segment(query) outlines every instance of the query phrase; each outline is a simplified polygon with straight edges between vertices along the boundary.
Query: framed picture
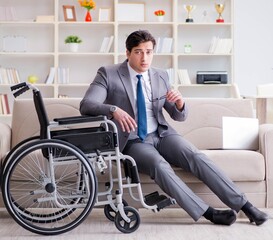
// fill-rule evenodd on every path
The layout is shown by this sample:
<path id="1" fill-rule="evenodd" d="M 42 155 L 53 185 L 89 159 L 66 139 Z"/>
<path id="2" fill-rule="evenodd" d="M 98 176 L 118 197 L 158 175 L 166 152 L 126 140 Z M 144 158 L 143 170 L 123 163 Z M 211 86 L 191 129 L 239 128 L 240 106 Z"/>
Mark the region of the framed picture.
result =
<path id="1" fill-rule="evenodd" d="M 109 8 L 100 8 L 99 11 L 99 21 L 102 22 L 109 22 L 111 17 L 111 9 Z"/>
<path id="2" fill-rule="evenodd" d="M 71 5 L 63 5 L 64 19 L 66 21 L 76 21 L 76 18 L 75 7 Z"/>
<path id="3" fill-rule="evenodd" d="M 129 21 L 140 22 L 144 22 L 145 20 L 145 7 L 144 3 L 118 3 L 117 8 L 117 20 L 120 21 Z"/>

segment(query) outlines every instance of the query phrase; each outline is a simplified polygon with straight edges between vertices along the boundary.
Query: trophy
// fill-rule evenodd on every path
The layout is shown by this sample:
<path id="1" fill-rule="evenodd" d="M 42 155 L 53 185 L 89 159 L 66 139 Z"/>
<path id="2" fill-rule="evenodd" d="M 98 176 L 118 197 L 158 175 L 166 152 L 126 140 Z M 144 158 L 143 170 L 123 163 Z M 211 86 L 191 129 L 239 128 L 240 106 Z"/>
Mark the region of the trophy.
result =
<path id="1" fill-rule="evenodd" d="M 225 5 L 224 3 L 215 3 L 215 6 L 216 10 L 218 13 L 219 15 L 217 20 L 216 18 L 216 22 L 219 23 L 223 23 L 224 21 L 223 17 L 222 16 L 222 12 L 224 11 Z"/>
<path id="2" fill-rule="evenodd" d="M 184 9 L 187 11 L 188 15 L 186 21 L 187 23 L 192 22 L 193 22 L 193 18 L 191 16 L 191 12 L 197 7 L 194 5 L 184 5 Z"/>

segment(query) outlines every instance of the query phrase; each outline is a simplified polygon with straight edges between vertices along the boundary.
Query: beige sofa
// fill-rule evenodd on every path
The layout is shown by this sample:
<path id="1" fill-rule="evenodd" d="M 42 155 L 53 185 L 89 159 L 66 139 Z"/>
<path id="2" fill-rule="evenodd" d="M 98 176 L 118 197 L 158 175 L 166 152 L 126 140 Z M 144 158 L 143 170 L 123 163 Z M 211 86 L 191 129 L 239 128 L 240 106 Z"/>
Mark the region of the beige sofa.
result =
<path id="1" fill-rule="evenodd" d="M 248 199 L 258 207 L 273 207 L 273 124 L 260 125 L 259 139 L 259 143 L 255 151 L 246 149 L 244 150 L 221 150 L 222 146 L 222 116 L 249 117 L 253 117 L 253 109 L 251 100 L 239 99 L 186 99 L 186 103 L 190 109 L 188 119 L 184 122 L 175 122 L 170 119 L 170 124 L 187 139 L 193 143 L 200 149 L 206 153 L 218 166 L 224 170 L 227 174 L 239 187 L 247 195 Z M 39 126 L 36 114 L 32 100 L 15 100 L 13 111 L 13 119 L 10 127 L 0 122 L 0 154 L 1 160 L 10 149 L 25 138 L 39 134 Z M 78 110 L 80 99 L 44 99 L 48 113 L 49 119 L 80 115 Z M 175 169 L 177 173 L 197 194 L 211 205 L 215 207 L 225 207 L 215 195 L 202 183 L 191 175 L 180 169 Z M 141 181 L 144 195 L 159 189 L 149 177 L 140 174 Z M 140 206 L 135 202 L 130 200 L 126 193 L 123 197 L 134 206 Z M 104 182 L 103 176 L 99 176 L 99 182 Z M 0 207 L 4 207 L 2 201 Z"/>

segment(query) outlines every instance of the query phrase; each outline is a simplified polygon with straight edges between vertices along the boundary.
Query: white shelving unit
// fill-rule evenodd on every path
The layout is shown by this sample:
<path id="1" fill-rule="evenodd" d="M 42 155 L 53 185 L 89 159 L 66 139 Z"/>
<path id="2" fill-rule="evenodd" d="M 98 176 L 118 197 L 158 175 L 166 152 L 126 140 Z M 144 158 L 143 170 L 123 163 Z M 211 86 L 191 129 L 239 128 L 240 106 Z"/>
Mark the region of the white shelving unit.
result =
<path id="1" fill-rule="evenodd" d="M 190 2 L 184 0 L 174 0 L 170 1 L 162 0 L 155 1 L 145 0 L 134 0 L 133 3 L 144 3 L 145 11 L 145 22 L 118 22 L 116 17 L 118 3 L 129 3 L 129 0 L 96 0 L 96 9 L 91 11 L 93 22 L 84 22 L 86 10 L 80 6 L 76 0 L 42 0 L 38 1 L 32 0 L 1 0 L 0 7 L 14 7 L 17 19 L 13 21 L 0 20 L 0 66 L 4 68 L 17 68 L 21 81 L 27 81 L 28 75 L 36 75 L 39 79 L 37 84 L 44 97 L 54 98 L 64 94 L 70 97 L 82 97 L 95 75 L 98 68 L 103 65 L 113 64 L 125 60 L 125 40 L 129 33 L 138 29 L 147 29 L 154 35 L 156 39 L 166 37 L 173 38 L 173 44 L 171 53 L 155 53 L 153 65 L 162 68 L 173 68 L 175 73 L 172 80 L 174 88 L 179 89 L 185 97 L 240 97 L 233 79 L 233 53 L 225 54 L 209 54 L 208 51 L 213 37 L 228 38 L 233 39 L 233 0 L 225 0 L 226 5 L 223 15 L 225 22 L 220 24 L 215 21 L 218 16 L 214 6 L 215 1 L 209 0 L 191 0 L 190 4 L 197 5 L 192 14 L 194 23 L 184 23 L 187 15 L 183 5 Z M 196 83 L 196 71 L 228 71 L 228 84 L 201 85 Z M 26 52 L 5 52 L 3 48 L 3 37 L 15 35 L 23 36 L 27 39 Z M 51 67 L 60 67 L 69 68 L 69 84 L 59 84 L 56 77 L 52 84 L 44 84 Z M 70 52 L 63 39 L 69 35 L 78 35 L 83 40 L 77 53 Z M 63 5 L 74 5 L 76 12 L 76 22 L 65 22 L 63 15 Z M 104 37 L 114 35 L 114 41 L 109 53 L 100 53 L 99 50 Z M 177 69 L 187 69 L 192 85 L 180 85 L 177 73 Z M 111 13 L 110 22 L 98 22 L 99 8 L 109 8 Z M 0 84 L 0 93 L 8 94 L 11 110 L 13 101 L 9 84 Z M 54 22 L 34 22 L 38 15 L 54 15 Z M 154 10 L 163 9 L 166 14 L 163 22 L 158 22 Z M 184 53 L 184 44 L 192 44 L 192 53 Z M 30 93 L 20 97 L 31 97 Z M 7 117 L 0 116 L 0 121 Z"/>

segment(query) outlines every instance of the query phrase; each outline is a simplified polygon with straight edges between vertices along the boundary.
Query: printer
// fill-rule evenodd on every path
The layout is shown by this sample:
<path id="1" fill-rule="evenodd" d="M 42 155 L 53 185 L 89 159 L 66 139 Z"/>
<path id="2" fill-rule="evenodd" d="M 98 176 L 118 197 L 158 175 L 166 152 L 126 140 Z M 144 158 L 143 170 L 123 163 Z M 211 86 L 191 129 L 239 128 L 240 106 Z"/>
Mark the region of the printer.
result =
<path id="1" fill-rule="evenodd" d="M 196 80 L 197 84 L 227 84 L 228 80 L 228 75 L 227 71 L 197 71 L 197 75 Z"/>

